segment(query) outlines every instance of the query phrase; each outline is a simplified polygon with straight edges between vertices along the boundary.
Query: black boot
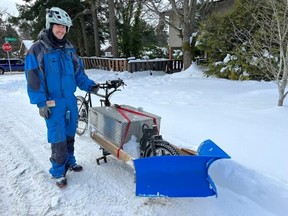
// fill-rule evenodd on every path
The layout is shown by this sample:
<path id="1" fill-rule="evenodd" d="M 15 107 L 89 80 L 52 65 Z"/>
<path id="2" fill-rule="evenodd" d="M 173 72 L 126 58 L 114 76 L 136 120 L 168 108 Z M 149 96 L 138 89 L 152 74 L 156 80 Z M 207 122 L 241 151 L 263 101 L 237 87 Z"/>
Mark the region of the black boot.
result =
<path id="1" fill-rule="evenodd" d="M 79 172 L 83 170 L 83 167 L 80 165 L 76 164 L 73 166 L 69 167 L 69 170 L 76 172 Z"/>
<path id="2" fill-rule="evenodd" d="M 67 179 L 63 176 L 64 177 L 56 178 L 55 177 L 56 183 L 56 185 L 60 188 L 64 188 L 67 184 Z"/>

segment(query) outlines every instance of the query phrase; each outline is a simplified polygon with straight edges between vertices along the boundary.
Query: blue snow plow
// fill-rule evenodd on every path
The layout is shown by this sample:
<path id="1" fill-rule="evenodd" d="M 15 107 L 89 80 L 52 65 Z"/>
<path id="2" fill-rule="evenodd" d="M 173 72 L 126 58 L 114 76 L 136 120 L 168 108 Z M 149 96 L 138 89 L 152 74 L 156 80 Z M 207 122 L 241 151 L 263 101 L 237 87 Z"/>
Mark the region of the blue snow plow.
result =
<path id="1" fill-rule="evenodd" d="M 219 159 L 226 158 L 230 158 L 230 156 L 226 153 L 211 140 L 205 140 L 199 147 L 196 155 L 184 156 L 167 156 L 143 158 L 134 160 L 134 164 L 136 172 L 136 196 L 147 196 L 184 197 L 204 197 L 216 195 L 217 197 L 217 188 L 208 174 L 208 169 L 213 162 Z"/>

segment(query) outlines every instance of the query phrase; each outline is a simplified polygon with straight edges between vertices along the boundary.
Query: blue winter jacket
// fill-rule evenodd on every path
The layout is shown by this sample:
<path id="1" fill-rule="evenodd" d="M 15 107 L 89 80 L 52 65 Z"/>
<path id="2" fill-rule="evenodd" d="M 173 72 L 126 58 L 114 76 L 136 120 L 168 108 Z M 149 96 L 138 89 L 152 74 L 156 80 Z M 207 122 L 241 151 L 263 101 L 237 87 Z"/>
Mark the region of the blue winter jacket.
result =
<path id="1" fill-rule="evenodd" d="M 54 48 L 47 36 L 47 30 L 44 30 L 40 35 L 40 40 L 33 44 L 26 55 L 25 62 L 25 73 L 28 85 L 26 85 L 31 104 L 37 104 L 38 107 L 42 107 L 46 105 L 46 101 L 56 98 L 68 98 L 74 95 L 77 85 L 81 90 L 90 91 L 95 84 L 84 72 L 84 68 L 81 59 L 77 56 L 74 48 L 68 39 L 64 48 Z"/>

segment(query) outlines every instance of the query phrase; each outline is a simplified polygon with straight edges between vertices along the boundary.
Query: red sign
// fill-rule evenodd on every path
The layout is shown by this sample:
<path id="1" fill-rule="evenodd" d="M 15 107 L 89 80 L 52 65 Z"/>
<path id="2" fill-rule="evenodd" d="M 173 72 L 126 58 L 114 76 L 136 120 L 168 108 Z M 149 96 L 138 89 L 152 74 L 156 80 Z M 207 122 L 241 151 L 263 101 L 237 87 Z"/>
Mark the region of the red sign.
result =
<path id="1" fill-rule="evenodd" d="M 6 52 L 8 52 L 12 50 L 12 46 L 8 43 L 4 43 L 2 46 L 2 49 Z"/>

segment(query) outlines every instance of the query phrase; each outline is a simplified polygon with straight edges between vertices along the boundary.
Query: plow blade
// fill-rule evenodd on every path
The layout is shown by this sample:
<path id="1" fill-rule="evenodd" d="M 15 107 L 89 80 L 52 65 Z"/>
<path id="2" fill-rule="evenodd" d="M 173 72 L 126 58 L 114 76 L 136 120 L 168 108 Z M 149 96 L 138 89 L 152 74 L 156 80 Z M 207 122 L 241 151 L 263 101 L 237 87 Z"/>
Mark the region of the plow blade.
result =
<path id="1" fill-rule="evenodd" d="M 150 197 L 154 196 L 175 197 L 204 197 L 216 195 L 217 197 L 217 188 L 208 174 L 208 170 L 210 166 L 216 159 L 229 158 L 231 157 L 227 154 L 211 140 L 205 140 L 199 147 L 195 156 L 163 156 L 143 158 L 134 160 L 134 164 L 136 175 L 136 196 L 146 196 Z"/>

